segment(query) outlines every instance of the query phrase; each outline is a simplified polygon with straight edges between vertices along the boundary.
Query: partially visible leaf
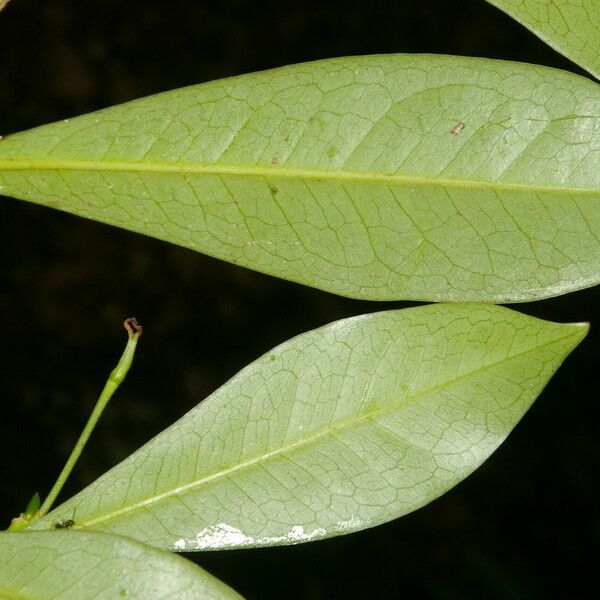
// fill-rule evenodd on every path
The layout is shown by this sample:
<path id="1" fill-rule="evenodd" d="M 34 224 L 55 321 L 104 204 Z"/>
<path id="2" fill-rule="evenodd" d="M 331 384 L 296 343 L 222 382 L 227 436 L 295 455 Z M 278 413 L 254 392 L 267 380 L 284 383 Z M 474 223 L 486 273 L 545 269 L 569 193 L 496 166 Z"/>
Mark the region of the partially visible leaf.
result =
<path id="1" fill-rule="evenodd" d="M 592 74 L 600 80 L 600 0 L 487 0 L 530 30 L 550 46 Z"/>
<path id="2" fill-rule="evenodd" d="M 0 0 L 0 11 L 2 11 L 6 6 L 8 4 L 9 0 Z"/>
<path id="3" fill-rule="evenodd" d="M 175 599 L 179 600 L 216 599 L 241 599 L 236 592 L 188 560 L 123 537 L 94 532 L 59 531 L 53 532 L 0 533 L 0 598 L 50 600 L 112 600 L 122 598 L 133 600 Z"/>
<path id="4" fill-rule="evenodd" d="M 565 357 L 586 334 L 587 326 L 548 323 L 494 305 L 437 305 L 373 314 L 339 321 L 286 342 L 247 367 L 214 394 L 119 465 L 32 527 L 49 528 L 58 520 L 74 519 L 76 528 L 93 528 L 131 536 L 156 546 L 178 550 L 191 550 L 291 544 L 339 535 L 385 522 L 421 507 L 450 489 L 477 468 L 503 441 Z"/>
<path id="5" fill-rule="evenodd" d="M 600 86 L 584 78 L 544 67 L 480 59 L 425 55 L 389 55 L 334 59 L 251 74 L 177 90 L 11 136 L 0 141 L 0 192 L 157 237 L 243 266 L 347 296 L 381 300 L 402 299 L 509 302 L 540 299 L 600 283 Z"/>

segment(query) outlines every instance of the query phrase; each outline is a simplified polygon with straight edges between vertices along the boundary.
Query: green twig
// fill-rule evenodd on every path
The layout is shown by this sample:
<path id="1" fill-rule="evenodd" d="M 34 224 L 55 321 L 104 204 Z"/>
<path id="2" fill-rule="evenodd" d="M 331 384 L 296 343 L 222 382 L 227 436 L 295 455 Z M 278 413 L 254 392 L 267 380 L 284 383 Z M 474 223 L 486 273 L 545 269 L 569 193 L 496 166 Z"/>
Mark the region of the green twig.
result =
<path id="1" fill-rule="evenodd" d="M 124 379 L 132 363 L 138 339 L 142 332 L 142 328 L 134 318 L 125 320 L 124 325 L 129 337 L 126 347 L 116 367 L 111 373 L 85 426 L 67 461 L 55 483 L 39 510 L 27 520 L 27 525 L 44 516 L 50 509 L 80 456 L 92 432 L 110 399 Z M 23 514 L 15 520 L 22 519 L 28 515 Z"/>

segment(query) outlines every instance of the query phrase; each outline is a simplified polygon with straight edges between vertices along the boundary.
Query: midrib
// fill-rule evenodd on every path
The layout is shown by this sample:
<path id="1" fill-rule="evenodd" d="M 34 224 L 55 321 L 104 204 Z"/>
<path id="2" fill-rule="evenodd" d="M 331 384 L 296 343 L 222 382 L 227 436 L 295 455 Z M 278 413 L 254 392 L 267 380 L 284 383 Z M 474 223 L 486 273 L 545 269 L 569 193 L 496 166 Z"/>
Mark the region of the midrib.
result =
<path id="1" fill-rule="evenodd" d="M 463 379 L 473 376 L 482 371 L 493 368 L 506 362 L 514 360 L 535 350 L 539 350 L 578 335 L 578 331 L 569 334 L 510 356 L 501 360 L 480 367 L 457 376 L 449 380 L 428 388 L 378 409 L 339 422 L 311 436 L 300 439 L 283 447 L 256 456 L 234 466 L 208 475 L 198 480 L 171 489 L 123 508 L 117 509 L 87 520 L 79 520 L 74 527 L 92 527 L 109 521 L 134 511 L 145 508 L 168 498 L 188 491 L 247 468 L 276 456 L 310 444 L 337 431 L 350 427 L 379 415 L 396 409 L 400 406 L 409 403 L 453 385 Z"/>
<path id="2" fill-rule="evenodd" d="M 541 191 L 567 193 L 599 193 L 600 189 L 578 187 L 516 183 L 497 181 L 451 178 L 434 176 L 430 178 L 413 175 L 371 173 L 355 171 L 316 169 L 305 169 L 294 167 L 270 167 L 218 164 L 182 163 L 183 164 L 142 161 L 97 161 L 62 159 L 0 159 L 0 176 L 2 171 L 64 171 L 154 173 L 193 175 L 221 175 L 312 180 L 322 180 L 348 182 L 366 182 L 391 184 L 463 188 L 473 189 L 488 188 L 499 190 Z"/>

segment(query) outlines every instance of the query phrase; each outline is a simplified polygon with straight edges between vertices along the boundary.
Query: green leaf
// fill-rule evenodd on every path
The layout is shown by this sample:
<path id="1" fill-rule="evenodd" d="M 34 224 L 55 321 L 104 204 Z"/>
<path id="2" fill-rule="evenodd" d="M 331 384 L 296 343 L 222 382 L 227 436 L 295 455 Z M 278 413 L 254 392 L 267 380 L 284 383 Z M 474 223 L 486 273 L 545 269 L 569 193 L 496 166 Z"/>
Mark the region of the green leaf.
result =
<path id="1" fill-rule="evenodd" d="M 8 137 L 0 142 L 0 192 L 164 239 L 243 266 L 347 296 L 378 300 L 404 299 L 507 302 L 540 299 L 600 283 L 600 86 L 584 78 L 544 67 L 479 59 L 426 55 L 389 55 L 334 59 L 241 76 L 173 91 Z"/>
<path id="2" fill-rule="evenodd" d="M 236 592 L 191 562 L 180 557 L 122 537 L 95 532 L 52 532 L 0 533 L 0 598 L 27 600 L 59 599 L 64 600 L 112 600 L 120 598 L 148 600 L 170 598 L 185 599 L 241 599 Z"/>
<path id="3" fill-rule="evenodd" d="M 586 334 L 588 326 L 549 323 L 493 305 L 436 305 L 379 313 L 342 320 L 290 340 L 260 358 L 165 431 L 70 500 L 31 527 L 50 528 L 55 522 L 73 518 L 76 528 L 92 528 L 127 535 L 156 546 L 176 550 L 191 550 L 291 544 L 343 534 L 383 523 L 421 507 L 450 489 L 477 468 L 507 436 L 566 356 Z"/>
<path id="4" fill-rule="evenodd" d="M 600 80 L 600 2 L 596 0 L 487 0 L 512 17 L 553 48 L 592 74 Z"/>

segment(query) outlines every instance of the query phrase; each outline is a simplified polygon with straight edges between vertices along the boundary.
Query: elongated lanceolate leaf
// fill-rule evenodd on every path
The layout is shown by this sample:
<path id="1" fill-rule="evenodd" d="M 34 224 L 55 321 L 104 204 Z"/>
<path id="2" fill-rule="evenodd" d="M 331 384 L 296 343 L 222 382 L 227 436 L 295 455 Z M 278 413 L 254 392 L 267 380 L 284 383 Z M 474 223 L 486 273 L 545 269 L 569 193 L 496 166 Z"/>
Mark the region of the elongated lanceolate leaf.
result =
<path id="1" fill-rule="evenodd" d="M 548 68 L 479 59 L 423 55 L 390 55 L 333 59 L 232 78 L 170 92 L 5 138 L 0 143 L 0 193 L 33 201 L 167 240 L 247 267 L 348 296 L 371 299 L 479 300 L 502 302 L 537 299 L 600 283 L 600 87 L 587 79 Z"/>
<path id="2" fill-rule="evenodd" d="M 600 2 L 596 0 L 487 0 L 492 4 L 508 14 L 523 25 L 556 50 L 600 79 Z"/>
<path id="3" fill-rule="evenodd" d="M 348 533 L 388 521 L 421 507 L 444 493 L 476 469 L 502 442 L 566 356 L 586 334 L 587 326 L 547 323 L 494 305 L 436 305 L 374 314 L 339 321 L 286 342 L 253 363 L 163 433 L 32 527 L 49 529 L 57 520 L 74 519 L 76 528 L 92 528 L 131 536 L 156 546 L 177 550 L 191 550 L 291 544 Z"/>
<path id="4" fill-rule="evenodd" d="M 123 598 L 130 600 L 176 599 L 180 600 L 215 599 L 241 599 L 236 592 L 194 564 L 176 555 L 156 549 L 123 537 L 94 532 L 59 531 L 54 532 L 0 533 L 0 598 L 20 600 L 112 600 Z"/>

